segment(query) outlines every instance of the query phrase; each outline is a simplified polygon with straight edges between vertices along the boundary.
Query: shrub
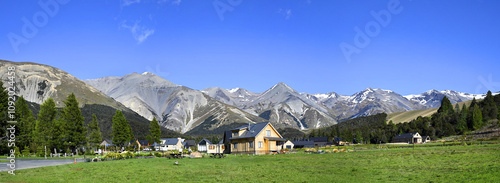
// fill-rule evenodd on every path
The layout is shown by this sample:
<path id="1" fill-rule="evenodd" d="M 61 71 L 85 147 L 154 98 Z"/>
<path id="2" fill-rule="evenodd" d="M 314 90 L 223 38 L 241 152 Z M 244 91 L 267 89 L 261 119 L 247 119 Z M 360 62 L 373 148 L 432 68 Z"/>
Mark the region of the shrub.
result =
<path id="1" fill-rule="evenodd" d="M 338 153 L 339 152 L 338 149 L 333 149 L 332 153 L 333 152 L 334 153 Z"/>
<path id="2" fill-rule="evenodd" d="M 346 149 L 344 148 L 339 151 L 341 152 L 346 152 Z"/>
<path id="3" fill-rule="evenodd" d="M 107 154 L 103 157 L 105 158 L 110 159 L 122 159 L 124 156 L 120 153 L 116 153 L 112 152 Z"/>
<path id="4" fill-rule="evenodd" d="M 134 153 L 133 153 L 129 151 L 124 151 L 126 152 L 121 153 L 123 157 L 127 158 L 131 158 L 135 157 Z"/>

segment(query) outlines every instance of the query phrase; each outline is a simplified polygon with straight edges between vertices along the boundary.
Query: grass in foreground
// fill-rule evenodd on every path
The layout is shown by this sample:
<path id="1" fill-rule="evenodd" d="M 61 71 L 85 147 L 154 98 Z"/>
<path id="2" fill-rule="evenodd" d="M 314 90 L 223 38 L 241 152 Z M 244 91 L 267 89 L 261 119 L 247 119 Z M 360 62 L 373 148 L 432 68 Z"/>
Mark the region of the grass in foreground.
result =
<path id="1" fill-rule="evenodd" d="M 174 165 L 175 160 L 162 158 L 146 159 L 135 159 L 90 163 L 82 163 L 22 170 L 17 170 L 15 176 L 8 175 L 6 171 L 0 173 L 0 182 L 93 182 L 97 181 L 102 182 L 217 182 L 348 182 L 386 182 L 391 181 L 402 182 L 406 181 L 417 182 L 494 182 L 500 180 L 500 144 L 495 144 L 483 145 L 440 147 L 422 147 L 414 150 L 409 148 L 381 150 L 368 150 L 346 153 L 324 154 L 292 154 L 288 155 L 242 156 L 231 155 L 222 159 L 205 158 L 201 159 L 179 159 L 179 165 Z"/>

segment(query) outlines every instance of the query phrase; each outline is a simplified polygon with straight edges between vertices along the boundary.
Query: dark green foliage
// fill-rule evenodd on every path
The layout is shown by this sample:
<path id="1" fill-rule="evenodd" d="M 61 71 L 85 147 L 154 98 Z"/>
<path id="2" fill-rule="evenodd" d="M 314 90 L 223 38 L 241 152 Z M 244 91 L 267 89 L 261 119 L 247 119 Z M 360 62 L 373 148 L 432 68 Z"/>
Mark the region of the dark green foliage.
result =
<path id="1" fill-rule="evenodd" d="M 41 106 L 40 111 L 37 118 L 35 128 L 35 143 L 36 143 L 38 147 L 49 145 L 50 145 L 51 142 L 50 142 L 53 138 L 52 132 L 53 132 L 54 121 L 55 121 L 57 115 L 57 111 L 55 107 L 55 103 L 53 99 L 52 98 L 48 98 Z"/>
<path id="2" fill-rule="evenodd" d="M 61 113 L 62 118 L 61 122 L 63 134 L 64 138 L 63 139 L 65 145 L 69 146 L 70 149 L 74 149 L 79 146 L 86 145 L 86 138 L 87 130 L 84 126 L 84 118 L 81 113 L 78 102 L 74 94 L 72 92 L 67 98 L 64 102 L 66 107 L 62 109 L 62 115 Z"/>
<path id="3" fill-rule="evenodd" d="M 112 140 L 114 144 L 121 147 L 122 146 L 131 139 L 130 132 L 130 126 L 128 122 L 123 114 L 121 110 L 116 110 L 116 112 L 114 116 L 113 115 L 112 132 L 113 136 Z"/>
<path id="4" fill-rule="evenodd" d="M 153 120 L 151 122 L 149 127 L 150 129 L 151 136 L 154 142 L 158 142 L 158 143 L 160 142 L 161 134 L 160 126 L 157 120 L 155 119 L 157 118 L 153 118 Z"/>
<path id="5" fill-rule="evenodd" d="M 468 117 L 468 113 L 469 113 L 466 105 L 464 103 L 462 109 L 459 114 L 460 115 L 459 118 L 457 126 L 457 131 L 459 134 L 463 134 L 464 132 L 468 131 L 467 121 Z"/>
<path id="6" fill-rule="evenodd" d="M 494 98 L 492 95 L 491 91 L 489 91 L 484 99 L 484 100 L 479 103 L 482 108 L 482 111 L 483 117 L 485 121 L 493 119 L 496 119 L 498 116 L 498 108 Z"/>
<path id="7" fill-rule="evenodd" d="M 16 120 L 18 123 L 18 130 L 15 131 L 20 133 L 16 135 L 17 139 L 16 138 L 17 143 L 16 146 L 22 147 L 26 147 L 30 145 L 33 141 L 34 139 L 33 137 L 35 125 L 35 119 L 26 101 L 23 96 L 22 96 L 17 99 L 15 106 L 16 106 Z"/>
<path id="8" fill-rule="evenodd" d="M 92 120 L 88 125 L 88 143 L 93 147 L 98 147 L 99 145 L 102 141 L 101 132 L 99 127 L 99 123 L 95 114 L 92 115 Z"/>
<path id="9" fill-rule="evenodd" d="M 440 108 L 438 109 L 438 113 L 451 114 L 453 114 L 454 113 L 452 104 L 451 103 L 449 99 L 448 99 L 445 95 L 443 99 L 442 99 Z"/>
<path id="10" fill-rule="evenodd" d="M 116 111 L 114 108 L 107 106 L 95 104 L 86 104 L 81 110 L 84 117 L 89 120 L 85 123 L 89 123 L 92 118 L 92 115 L 95 114 L 97 118 L 101 132 L 102 137 L 105 139 L 112 139 L 112 119 Z M 139 139 L 145 139 L 148 134 L 150 134 L 149 129 L 150 121 L 130 110 L 124 110 L 122 112 L 126 119 L 129 120 L 129 123 L 133 131 L 135 137 Z M 161 127 L 161 131 L 162 137 L 178 137 L 180 134 L 177 132 Z"/>
<path id="11" fill-rule="evenodd" d="M 7 93 L 6 88 L 3 87 L 3 83 L 0 79 L 0 129 L 1 127 L 0 134 L 0 139 L 6 138 L 6 132 L 7 124 L 8 118 L 7 120 L 8 108 L 8 91 Z M 0 153 L 4 154 L 9 152 L 10 148 L 7 147 L 7 143 L 0 143 Z"/>
<path id="12" fill-rule="evenodd" d="M 472 120 L 472 126 L 474 130 L 476 130 L 481 128 L 483 124 L 483 120 L 482 113 L 478 105 L 477 104 L 473 107 Z"/>
<path id="13" fill-rule="evenodd" d="M 297 139 L 297 140 L 303 138 L 305 134 L 301 131 L 297 129 L 293 128 L 283 128 L 281 129 L 277 129 L 279 133 L 283 136 L 283 138 L 290 140 Z"/>

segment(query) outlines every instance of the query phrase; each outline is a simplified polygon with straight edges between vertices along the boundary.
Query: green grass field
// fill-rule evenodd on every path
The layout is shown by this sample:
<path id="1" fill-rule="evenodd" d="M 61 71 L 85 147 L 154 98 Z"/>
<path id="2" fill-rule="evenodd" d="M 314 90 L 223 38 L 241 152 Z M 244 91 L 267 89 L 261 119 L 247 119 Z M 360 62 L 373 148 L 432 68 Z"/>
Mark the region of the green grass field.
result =
<path id="1" fill-rule="evenodd" d="M 220 159 L 207 158 L 195 159 L 186 158 L 178 160 L 180 165 L 173 165 L 176 160 L 163 158 L 118 160 L 101 162 L 72 164 L 23 170 L 17 170 L 15 177 L 4 172 L 0 172 L 0 182 L 142 182 L 387 182 L 391 181 L 398 182 L 498 182 L 500 178 L 500 144 L 434 147 L 400 148 L 358 150 L 354 152 L 325 154 L 306 154 L 302 153 L 283 155 L 265 155 L 261 156 L 233 155 Z"/>

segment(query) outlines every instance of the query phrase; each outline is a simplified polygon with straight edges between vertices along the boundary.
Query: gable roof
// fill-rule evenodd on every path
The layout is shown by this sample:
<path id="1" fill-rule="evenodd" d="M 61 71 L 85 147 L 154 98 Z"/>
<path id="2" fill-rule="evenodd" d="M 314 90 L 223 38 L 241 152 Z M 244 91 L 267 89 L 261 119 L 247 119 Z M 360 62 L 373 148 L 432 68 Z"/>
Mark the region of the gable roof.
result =
<path id="1" fill-rule="evenodd" d="M 333 140 L 337 142 L 343 141 L 342 140 L 342 138 L 340 137 L 333 137 Z"/>
<path id="2" fill-rule="evenodd" d="M 230 130 L 233 131 L 238 130 L 247 129 L 247 130 L 237 137 L 232 137 L 229 139 L 236 139 L 249 138 L 253 138 L 257 136 L 268 124 L 271 125 L 272 128 L 274 128 L 270 122 L 265 122 L 261 123 L 257 123 L 249 125 L 243 125 L 243 126 Z M 281 135 L 278 133 L 276 129 L 274 129 L 278 134 L 281 138 Z"/>
<path id="3" fill-rule="evenodd" d="M 208 145 L 212 144 L 209 140 L 205 139 L 203 139 L 197 144 L 200 145 L 204 145 L 208 144 Z"/>
<path id="4" fill-rule="evenodd" d="M 399 139 L 412 138 L 417 134 L 419 133 L 417 132 L 413 133 L 410 133 L 400 134 L 393 138 L 395 139 Z"/>
<path id="5" fill-rule="evenodd" d="M 149 144 L 149 141 L 145 140 L 138 140 L 138 141 L 141 146 L 145 146 Z"/>
<path id="6" fill-rule="evenodd" d="M 160 145 L 177 145 L 177 144 L 179 140 L 178 138 L 164 138 L 166 139 L 161 139 L 161 141 L 166 141 Z"/>
<path id="7" fill-rule="evenodd" d="M 112 140 L 108 139 L 104 139 L 103 142 L 105 142 L 110 145 L 113 145 Z M 102 144 L 102 143 L 101 142 L 101 144 Z"/>

